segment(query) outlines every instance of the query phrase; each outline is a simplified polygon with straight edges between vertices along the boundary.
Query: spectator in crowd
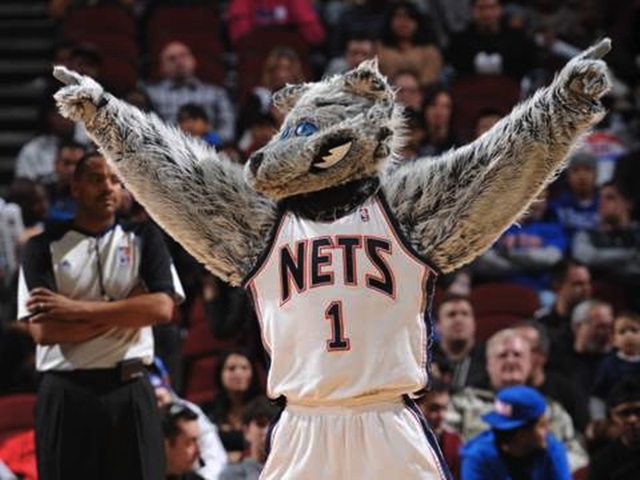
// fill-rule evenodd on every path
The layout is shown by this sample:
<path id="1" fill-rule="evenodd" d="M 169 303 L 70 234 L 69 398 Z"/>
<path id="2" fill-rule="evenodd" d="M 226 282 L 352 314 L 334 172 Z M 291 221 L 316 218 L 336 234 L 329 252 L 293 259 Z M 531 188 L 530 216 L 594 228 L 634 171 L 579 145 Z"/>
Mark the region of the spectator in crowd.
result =
<path id="1" fill-rule="evenodd" d="M 9 190 L 6 199 L 7 203 L 12 203 L 17 205 L 20 209 L 24 227 L 18 239 L 18 257 L 21 258 L 24 246 L 30 238 L 43 232 L 49 213 L 49 202 L 47 192 L 45 186 L 40 182 L 24 178 L 16 178 L 9 186 Z"/>
<path id="2" fill-rule="evenodd" d="M 164 448 L 166 460 L 166 480 L 203 480 L 205 479 L 194 471 L 193 465 L 197 463 L 200 457 L 200 453 L 198 441 L 200 433 L 197 414 L 184 403 L 170 403 L 163 408 L 162 415 L 162 426 L 164 441 Z"/>
<path id="3" fill-rule="evenodd" d="M 454 108 L 452 95 L 450 91 L 442 87 L 433 87 L 427 89 L 422 107 L 422 111 L 425 127 L 425 134 L 419 152 L 420 156 L 435 156 L 445 152 L 457 146 L 459 142 L 453 128 L 452 120 Z"/>
<path id="4" fill-rule="evenodd" d="M 390 83 L 397 89 L 396 97 L 396 101 L 407 109 L 416 114 L 421 115 L 424 98 L 424 92 L 420 84 L 419 77 L 415 70 L 400 70 L 393 75 L 390 79 Z"/>
<path id="5" fill-rule="evenodd" d="M 219 476 L 219 480 L 258 480 L 267 456 L 266 445 L 268 426 L 279 413 L 279 409 L 264 396 L 260 395 L 245 405 L 242 415 L 242 427 L 247 448 L 240 459 L 230 460 Z"/>
<path id="6" fill-rule="evenodd" d="M 435 84 L 440 80 L 443 64 L 442 54 L 434 42 L 436 37 L 430 36 L 425 18 L 412 1 L 401 1 L 392 3 L 385 16 L 382 30 L 376 46 L 376 51 L 381 72 L 389 77 L 393 77 L 399 70 L 413 70 L 418 73 L 421 86 L 424 87 Z"/>
<path id="7" fill-rule="evenodd" d="M 150 384 L 144 375 L 145 362 L 153 358 L 154 350 L 151 325 L 170 321 L 176 304 L 182 297 L 182 288 L 176 280 L 169 254 L 158 230 L 149 224 L 127 228 L 116 220 L 121 184 L 111 166 L 101 154 L 87 154 L 77 165 L 72 185 L 78 208 L 73 221 L 34 237 L 26 244 L 20 273 L 18 299 L 18 319 L 28 319 L 28 328 L 37 345 L 36 366 L 41 375 L 36 408 L 36 437 L 39 477 L 43 479 L 91 478 L 118 479 L 135 477 L 142 480 L 162 478 L 164 455 L 159 417 Z"/>
<path id="8" fill-rule="evenodd" d="M 476 324 L 472 305 L 468 297 L 448 293 L 437 306 L 436 317 L 436 324 L 438 335 L 438 342 L 434 344 L 433 356 L 436 362 L 440 363 L 444 360 L 450 365 L 453 373 L 451 384 L 452 388 L 457 389 L 472 385 L 482 384 L 486 378 L 486 372 L 484 368 L 485 351 L 482 344 L 475 340 Z"/>
<path id="9" fill-rule="evenodd" d="M 216 132 L 212 131 L 206 112 L 202 106 L 194 103 L 188 103 L 180 106 L 177 115 L 177 120 L 179 128 L 185 132 L 198 138 L 200 138 L 208 144 L 215 147 L 220 147 L 222 143 L 220 137 Z"/>
<path id="10" fill-rule="evenodd" d="M 268 143 L 279 128 L 279 121 L 271 111 L 254 117 L 245 137 L 243 138 L 242 147 L 239 152 L 242 156 L 242 163 L 250 157 L 252 153 Z"/>
<path id="11" fill-rule="evenodd" d="M 528 382 L 532 371 L 530 344 L 513 329 L 505 329 L 497 332 L 487 341 L 486 366 L 490 383 L 489 390 L 469 387 L 453 394 L 446 416 L 447 425 L 459 433 L 467 440 L 486 430 L 488 426 L 481 420 L 480 415 L 487 413 L 492 409 L 497 393 L 506 387 L 524 385 Z M 567 449 L 571 470 L 575 471 L 588 464 L 588 456 L 581 443 L 581 439 L 567 411 L 555 399 L 547 398 L 548 417 L 551 430 Z"/>
<path id="12" fill-rule="evenodd" d="M 226 91 L 220 86 L 203 82 L 195 74 L 197 66 L 197 60 L 188 46 L 178 41 L 170 41 L 161 51 L 159 57 L 160 70 L 162 79 L 158 82 L 146 86 L 146 91 L 150 98 L 156 112 L 165 120 L 171 123 L 177 123 L 177 114 L 180 106 L 189 103 L 195 103 L 201 105 L 205 110 L 213 130 L 219 134 L 223 142 L 229 142 L 234 140 L 235 132 L 235 110 Z"/>
<path id="13" fill-rule="evenodd" d="M 310 46 L 319 47 L 325 42 L 326 34 L 323 25 L 315 10 L 313 2 L 309 0 L 231 0 L 228 5 L 227 16 L 229 38 L 234 46 L 241 39 L 256 29 L 272 27 L 286 27 L 293 28 L 300 33 Z"/>
<path id="14" fill-rule="evenodd" d="M 294 84 L 303 82 L 305 79 L 301 61 L 298 55 L 294 49 L 286 46 L 276 46 L 269 53 L 262 66 L 261 83 L 253 88 L 245 101 L 241 99 L 240 112 L 237 128 L 239 139 L 238 143 L 241 150 L 246 150 L 247 146 L 251 141 L 248 131 L 257 119 L 267 114 L 273 115 L 276 120 L 276 124 L 280 125 L 283 116 L 272 105 L 272 94 L 289 83 Z"/>
<path id="15" fill-rule="evenodd" d="M 171 384 L 171 378 L 162 360 L 156 356 L 152 365 L 148 367 L 147 372 L 151 385 L 153 386 L 158 406 L 161 410 L 172 404 L 183 404 L 197 415 L 197 421 L 199 429 L 198 441 L 199 457 L 192 465 L 192 469 L 205 480 L 217 480 L 220 473 L 226 461 L 227 456 L 218 434 L 217 429 L 207 417 L 199 406 L 178 396 Z"/>
<path id="16" fill-rule="evenodd" d="M 571 475 L 565 448 L 550 431 L 545 398 L 534 389 L 524 386 L 514 386 L 503 389 L 497 396 L 494 409 L 481 417 L 492 429 L 482 433 L 468 442 L 462 450 L 462 480 L 505 480 L 516 479 L 539 480 L 571 480 Z"/>
<path id="17" fill-rule="evenodd" d="M 640 471 L 640 378 L 636 376 L 626 379 L 615 385 L 608 395 L 607 400 L 608 415 L 614 426 L 619 432 L 617 438 L 607 445 L 593 457 L 589 470 L 589 480 L 636 480 Z"/>
<path id="18" fill-rule="evenodd" d="M 440 381 L 433 381 L 429 389 L 425 394 L 418 398 L 416 402 L 424 415 L 428 424 L 434 433 L 445 460 L 449 468 L 454 480 L 460 480 L 460 448 L 462 447 L 463 441 L 459 434 L 447 428 L 444 423 L 444 418 L 447 407 L 450 401 L 450 387 L 446 384 Z"/>
<path id="19" fill-rule="evenodd" d="M 231 348 L 220 355 L 214 374 L 214 386 L 216 393 L 214 400 L 203 405 L 203 410 L 219 429 L 219 434 L 226 451 L 237 450 L 239 445 L 243 445 L 242 422 L 242 412 L 245 405 L 254 398 L 263 392 L 255 365 L 242 348 Z"/>
<path id="20" fill-rule="evenodd" d="M 571 320 L 571 330 L 566 330 L 554 340 L 552 346 L 550 368 L 574 379 L 582 390 L 591 393 L 596 372 L 604 358 L 611 350 L 614 315 L 611 305 L 603 301 L 592 299 L 581 302 L 576 306 L 572 313 Z M 592 411 L 592 416 L 596 416 Z"/>
<path id="21" fill-rule="evenodd" d="M 555 297 L 553 303 L 536 312 L 536 320 L 547 328 L 552 338 L 567 334 L 571 335 L 571 314 L 574 307 L 579 303 L 592 297 L 591 273 L 587 267 L 574 259 L 566 258 L 551 268 L 551 287 Z"/>
<path id="22" fill-rule="evenodd" d="M 502 0 L 471 0 L 471 8 L 472 20 L 465 30 L 452 36 L 447 56 L 459 78 L 477 75 L 504 75 L 512 78 L 518 82 L 534 68 L 536 61 L 536 48 L 532 41 L 522 29 L 512 29 L 503 19 Z"/>
<path id="23" fill-rule="evenodd" d="M 534 321 L 523 321 L 512 325 L 517 333 L 528 341 L 531 347 L 531 358 L 532 368 L 528 384 L 536 389 L 542 394 L 559 402 L 570 415 L 576 428 L 580 432 L 585 432 L 590 419 L 588 407 L 586 400 L 588 392 L 583 391 L 574 381 L 571 377 L 552 371 L 547 371 L 546 366 L 548 361 L 550 349 L 550 340 L 545 327 Z"/>
<path id="24" fill-rule="evenodd" d="M 622 291 L 632 302 L 640 285 L 640 225 L 632 220 L 633 205 L 632 201 L 618 186 L 611 182 L 606 182 L 601 186 L 600 195 L 600 203 L 598 212 L 599 222 L 596 227 L 576 233 L 573 240 L 573 256 L 588 266 L 595 279 L 614 285 Z M 640 306 L 640 301 L 635 301 L 634 306 Z"/>
<path id="25" fill-rule="evenodd" d="M 71 192 L 71 184 L 76 165 L 86 152 L 85 148 L 81 143 L 70 141 L 62 143 L 59 148 L 54 167 L 55 169 L 55 181 L 46 185 L 49 202 L 48 220 L 69 220 L 76 214 L 76 202 Z"/>
<path id="26" fill-rule="evenodd" d="M 342 55 L 333 58 L 328 62 L 323 75 L 328 76 L 344 73 L 357 67 L 362 61 L 370 59 L 374 57 L 375 47 L 375 43 L 371 36 L 363 32 L 354 32 L 348 39 Z"/>
<path id="27" fill-rule="evenodd" d="M 613 345 L 615 350 L 607 354 L 597 370 L 593 387 L 593 395 L 604 399 L 614 386 L 626 377 L 640 378 L 640 315 L 632 312 L 625 312 L 616 316 L 613 325 Z"/>
<path id="28" fill-rule="evenodd" d="M 0 480 L 38 480 L 35 441 L 35 436 L 33 428 L 11 431 L 8 435 L 3 432 L 2 439 L 0 443 Z"/>
<path id="29" fill-rule="evenodd" d="M 578 151 L 570 156 L 565 174 L 567 189 L 550 202 L 549 209 L 557 220 L 563 227 L 571 239 L 576 232 L 592 228 L 596 226 L 598 222 L 599 194 L 596 182 L 596 157 L 586 151 Z"/>
<path id="30" fill-rule="evenodd" d="M 632 214 L 633 221 L 640 221 L 640 188 L 638 188 L 638 178 L 640 178 L 640 149 L 637 145 L 634 149 L 619 158 L 616 164 L 613 181 L 624 194 L 627 198 L 631 199 L 634 208 Z"/>
<path id="31" fill-rule="evenodd" d="M 21 147 L 16 159 L 14 173 L 14 178 L 26 178 L 47 183 L 54 180 L 55 173 L 55 159 L 61 143 L 74 139 L 75 126 L 73 122 L 63 117 L 58 111 L 52 96 L 46 95 L 39 108 L 39 133 Z"/>
<path id="32" fill-rule="evenodd" d="M 499 280 L 521 283 L 535 289 L 543 300 L 551 286 L 550 269 L 561 260 L 568 245 L 566 236 L 562 228 L 558 223 L 546 220 L 548 191 L 544 190 L 529 208 L 509 229 L 505 231 L 492 247 L 473 263 L 474 280 Z"/>

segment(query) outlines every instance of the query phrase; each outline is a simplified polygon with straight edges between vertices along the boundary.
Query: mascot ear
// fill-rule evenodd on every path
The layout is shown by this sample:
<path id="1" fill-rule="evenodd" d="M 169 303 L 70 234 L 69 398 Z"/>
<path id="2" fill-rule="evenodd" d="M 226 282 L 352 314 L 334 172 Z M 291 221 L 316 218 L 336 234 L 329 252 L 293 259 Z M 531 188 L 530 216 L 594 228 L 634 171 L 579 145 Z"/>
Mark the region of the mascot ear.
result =
<path id="1" fill-rule="evenodd" d="M 356 68 L 344 74 L 344 81 L 345 89 L 349 90 L 358 95 L 376 99 L 381 99 L 386 97 L 389 99 L 393 99 L 393 92 L 389 86 L 385 78 L 379 71 L 377 58 L 363 62 Z"/>
<path id="2" fill-rule="evenodd" d="M 285 114 L 291 110 L 301 96 L 309 89 L 309 85 L 302 83 L 304 84 L 288 84 L 284 87 L 274 93 L 272 97 L 272 102 L 276 108 Z"/>

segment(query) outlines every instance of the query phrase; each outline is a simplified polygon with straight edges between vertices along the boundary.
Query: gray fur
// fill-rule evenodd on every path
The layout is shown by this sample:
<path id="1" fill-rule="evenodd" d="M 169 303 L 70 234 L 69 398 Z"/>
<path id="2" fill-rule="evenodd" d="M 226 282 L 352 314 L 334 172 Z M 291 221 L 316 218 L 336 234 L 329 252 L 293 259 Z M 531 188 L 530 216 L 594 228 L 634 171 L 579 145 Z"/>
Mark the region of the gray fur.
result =
<path id="1" fill-rule="evenodd" d="M 399 108 L 394 102 L 394 92 L 378 71 L 376 61 L 363 63 L 358 69 L 314 83 L 287 87 L 276 95 L 276 102 L 287 114 L 280 132 L 248 162 L 243 173 L 242 168 L 219 158 L 213 149 L 104 92 L 97 82 L 57 66 L 53 74 L 68 85 L 55 94 L 62 114 L 72 119 L 83 121 L 105 155 L 112 160 L 127 186 L 159 224 L 217 276 L 236 285 L 244 278 L 266 246 L 277 217 L 278 207 L 301 206 L 299 210 L 316 219 L 331 219 L 331 212 L 345 213 L 363 201 L 363 196 L 381 188 L 407 237 L 418 251 L 428 256 L 443 272 L 451 271 L 478 256 L 518 217 L 543 187 L 559 172 L 571 147 L 580 134 L 603 117 L 603 108 L 598 100 L 609 88 L 605 63 L 597 59 L 609 50 L 608 39 L 570 62 L 551 85 L 520 106 L 477 141 L 437 158 L 392 168 L 403 141 L 404 129 Z M 295 136 L 296 128 L 306 121 L 318 128 L 308 136 Z M 341 158 L 329 168 L 319 169 L 324 157 Z M 338 145 L 344 156 L 326 153 Z M 360 194 L 347 195 L 352 186 Z"/>

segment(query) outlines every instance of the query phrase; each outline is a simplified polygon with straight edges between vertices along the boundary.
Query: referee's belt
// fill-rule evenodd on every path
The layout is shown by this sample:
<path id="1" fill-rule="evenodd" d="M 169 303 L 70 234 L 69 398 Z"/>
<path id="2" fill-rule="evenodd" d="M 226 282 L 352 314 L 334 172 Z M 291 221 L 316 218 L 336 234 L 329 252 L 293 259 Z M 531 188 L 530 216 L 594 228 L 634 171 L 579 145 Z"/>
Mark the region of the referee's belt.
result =
<path id="1" fill-rule="evenodd" d="M 125 383 L 143 377 L 146 372 L 146 368 L 142 358 L 133 358 L 121 361 L 113 368 L 82 369 L 62 371 L 61 370 L 46 371 L 42 373 L 50 373 L 65 378 L 82 383 L 107 384 L 111 385 Z"/>

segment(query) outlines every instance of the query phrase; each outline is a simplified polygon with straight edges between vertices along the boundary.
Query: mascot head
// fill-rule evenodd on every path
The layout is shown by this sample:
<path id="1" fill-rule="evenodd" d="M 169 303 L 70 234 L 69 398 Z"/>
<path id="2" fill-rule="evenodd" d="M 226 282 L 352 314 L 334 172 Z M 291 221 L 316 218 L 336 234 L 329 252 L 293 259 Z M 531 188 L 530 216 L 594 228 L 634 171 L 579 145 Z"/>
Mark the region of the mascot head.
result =
<path id="1" fill-rule="evenodd" d="M 245 179 L 255 190 L 275 200 L 279 200 L 298 195 L 319 192 L 351 182 L 376 177 L 386 160 L 396 155 L 400 148 L 403 128 L 401 107 L 395 103 L 395 93 L 378 70 L 377 60 L 362 62 L 359 67 L 344 74 L 313 83 L 288 85 L 274 94 L 273 100 L 276 107 L 286 114 L 280 130 L 266 145 L 251 156 L 245 167 Z"/>

